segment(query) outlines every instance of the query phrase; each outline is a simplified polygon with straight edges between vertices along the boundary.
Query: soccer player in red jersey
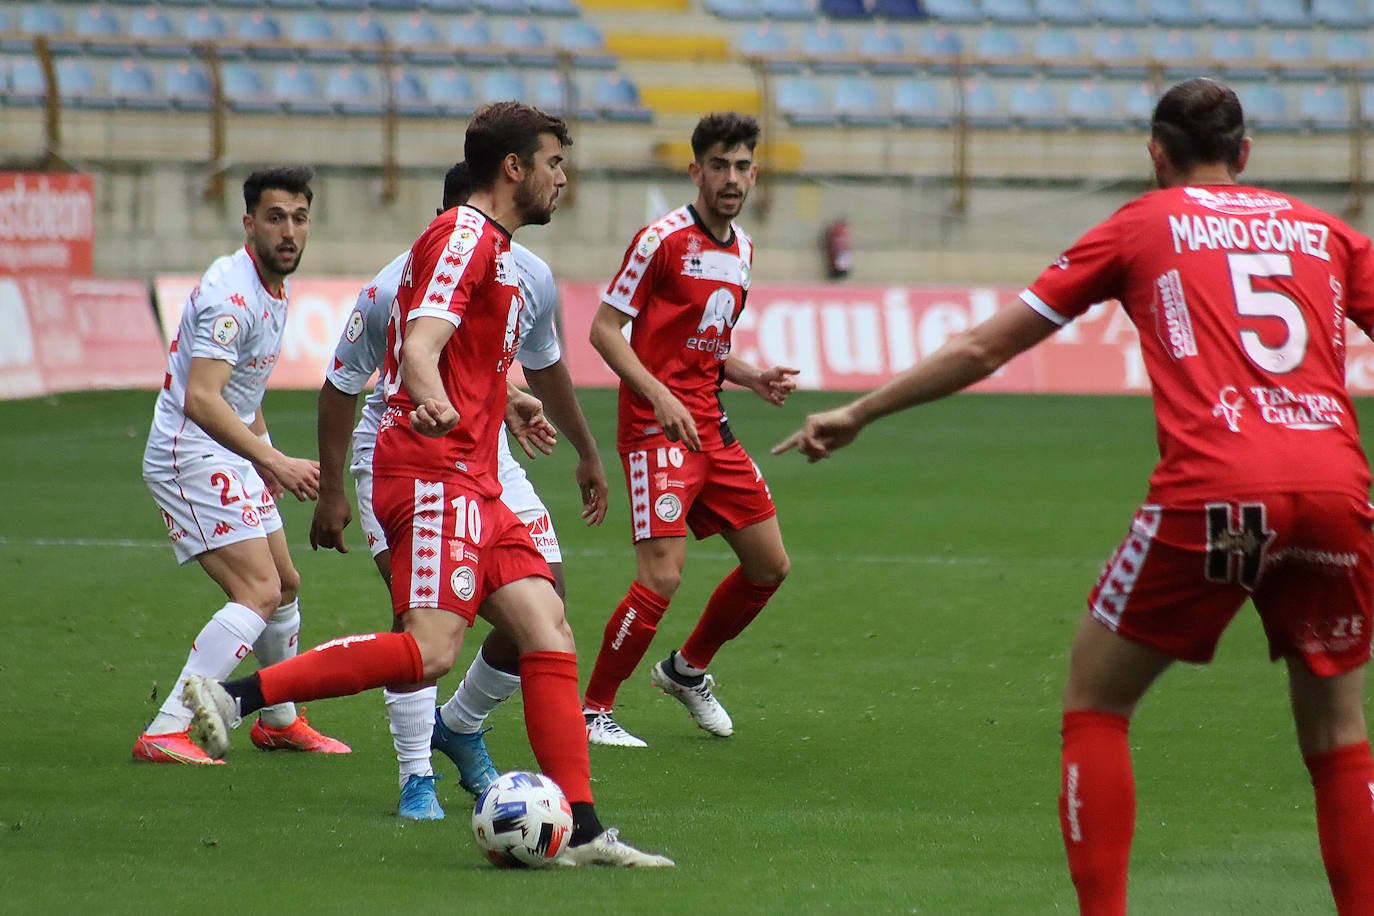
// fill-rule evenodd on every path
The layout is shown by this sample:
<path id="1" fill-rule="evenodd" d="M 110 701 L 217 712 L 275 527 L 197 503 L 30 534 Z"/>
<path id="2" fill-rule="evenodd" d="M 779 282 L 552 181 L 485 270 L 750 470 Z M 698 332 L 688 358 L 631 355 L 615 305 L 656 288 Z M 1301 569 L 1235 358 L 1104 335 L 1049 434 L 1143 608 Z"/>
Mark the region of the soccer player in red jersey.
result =
<path id="1" fill-rule="evenodd" d="M 1145 503 L 1091 593 L 1072 647 L 1062 723 L 1060 822 L 1081 913 L 1122 914 L 1126 909 L 1128 863 L 1135 818 L 1135 792 L 1127 737 L 1130 715 L 1151 684 L 1173 661 L 1208 662 L 1223 630 L 1247 598 L 1259 613 L 1274 657 L 1286 660 L 1298 743 L 1314 785 L 1321 851 L 1339 914 L 1374 914 L 1374 769 L 1363 712 L 1364 667 L 1369 658 L 1374 561 L 1369 472 L 1343 376 L 1346 318 L 1368 334 L 1374 326 L 1374 258 L 1369 240 L 1337 219 L 1289 196 L 1236 183 L 1251 151 L 1236 93 L 1209 79 L 1192 79 L 1169 88 L 1154 111 L 1148 148 L 1160 188 L 1128 204 L 1073 245 L 1011 305 L 888 383 L 843 407 L 814 415 L 773 451 L 796 448 L 813 461 L 828 457 L 879 417 L 954 393 L 982 379 L 1098 302 L 1117 298 L 1140 333 L 1141 353 L 1152 383 L 1160 453 Z"/>
<path id="2" fill-rule="evenodd" d="M 732 433 L 718 395 L 725 380 L 750 389 L 770 403 L 780 406 L 795 387 L 796 369 L 776 366 L 762 371 L 731 352 L 731 332 L 745 304 L 752 261 L 752 242 L 734 223 L 758 173 L 752 156 L 760 132 L 755 119 L 728 112 L 702 118 L 693 132 L 690 174 L 700 191 L 695 203 L 672 211 L 636 234 L 592 324 L 591 343 L 620 378 L 617 446 L 625 469 L 632 514 L 637 577 L 610 618 L 582 703 L 590 743 L 643 748 L 646 743 L 617 724 L 611 714 L 618 689 L 642 659 L 681 580 L 688 527 L 698 539 L 720 533 L 741 563 L 718 585 L 688 641 L 653 667 L 652 682 L 687 708 L 701 728 L 721 737 L 733 734 L 732 721 L 712 692 L 713 678 L 705 671 L 722 645 L 740 634 L 764 607 L 790 570 L 773 502 L 760 472 Z M 633 321 L 628 341 L 622 328 Z"/>
<path id="3" fill-rule="evenodd" d="M 672 866 L 671 859 L 638 851 L 601 825 L 593 804 L 587 746 L 578 700 L 575 646 L 547 564 L 517 516 L 502 503 L 497 468 L 498 436 L 507 411 L 507 372 L 518 348 L 523 301 L 509 235 L 523 225 L 548 223 L 567 179 L 562 167 L 564 147 L 571 143 L 564 121 L 517 102 L 497 102 L 478 110 L 466 129 L 465 153 L 474 185 L 468 203 L 439 215 L 414 244 L 393 305 L 383 376 L 388 398 L 375 446 L 373 506 L 391 550 L 391 596 L 403 630 L 344 637 L 236 682 L 191 679 L 183 694 L 195 714 L 193 730 L 213 747 L 224 742 L 237 717 L 273 701 L 348 695 L 380 686 L 398 687 L 439 678 L 452 668 L 466 631 L 479 613 L 517 645 L 527 731 L 539 767 L 559 784 L 573 807 L 574 833 L 559 862 L 571 865 Z"/>

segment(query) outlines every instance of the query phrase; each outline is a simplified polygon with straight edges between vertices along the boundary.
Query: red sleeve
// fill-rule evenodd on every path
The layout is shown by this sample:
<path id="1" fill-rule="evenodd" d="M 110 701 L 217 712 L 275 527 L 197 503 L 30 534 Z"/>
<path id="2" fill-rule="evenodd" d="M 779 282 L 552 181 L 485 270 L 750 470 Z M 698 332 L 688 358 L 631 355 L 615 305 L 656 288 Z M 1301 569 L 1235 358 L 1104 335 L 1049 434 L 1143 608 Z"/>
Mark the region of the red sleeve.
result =
<path id="1" fill-rule="evenodd" d="M 1088 231 L 1068 249 L 1032 283 L 1022 298 L 1038 311 L 1050 310 L 1053 314 L 1045 314 L 1053 321 L 1056 316 L 1066 322 L 1084 313 L 1093 305 L 1106 300 L 1122 298 L 1124 227 L 1128 213 L 1124 210 Z"/>
<path id="2" fill-rule="evenodd" d="M 460 219 L 450 232 L 435 231 L 425 242 L 414 280 L 418 291 L 407 321 L 423 315 L 444 318 L 458 324 L 465 313 L 474 291 L 487 277 L 495 260 L 493 230 L 477 231 Z"/>
<path id="3" fill-rule="evenodd" d="M 1345 305 L 1347 317 L 1368 335 L 1374 338 L 1374 249 L 1369 238 L 1363 234 L 1351 230 L 1348 236 L 1352 245 L 1346 278 Z"/>
<path id="4" fill-rule="evenodd" d="M 626 252 L 620 268 L 603 295 L 603 299 L 614 307 L 632 316 L 637 315 L 654 289 L 660 256 L 665 241 L 653 225 L 641 230 L 632 241 Z"/>

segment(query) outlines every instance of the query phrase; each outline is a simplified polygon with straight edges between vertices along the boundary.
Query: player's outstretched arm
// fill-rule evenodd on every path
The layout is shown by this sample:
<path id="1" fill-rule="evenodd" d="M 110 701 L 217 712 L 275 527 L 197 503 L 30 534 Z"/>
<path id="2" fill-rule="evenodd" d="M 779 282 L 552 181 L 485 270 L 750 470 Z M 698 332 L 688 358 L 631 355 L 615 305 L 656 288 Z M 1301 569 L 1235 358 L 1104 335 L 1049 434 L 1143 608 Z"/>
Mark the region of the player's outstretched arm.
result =
<path id="1" fill-rule="evenodd" d="M 593 320 L 590 335 L 591 344 L 623 382 L 653 406 L 656 419 L 666 438 L 672 441 L 681 441 L 690 451 L 700 451 L 700 437 L 694 418 L 677 397 L 645 367 L 623 334 L 623 328 L 630 320 L 630 316 L 603 302 Z"/>
<path id="2" fill-rule="evenodd" d="M 726 359 L 725 369 L 726 379 L 734 384 L 750 389 L 767 402 L 777 407 L 784 404 L 789 394 L 797 388 L 796 376 L 800 370 L 784 366 L 774 366 L 765 370 L 761 370 L 739 357 L 732 355 Z"/>
<path id="3" fill-rule="evenodd" d="M 537 370 L 526 369 L 525 375 L 534 393 L 543 403 L 547 416 L 570 442 L 579 455 L 575 476 L 583 506 L 581 517 L 588 526 L 599 525 L 604 521 L 608 499 L 608 482 L 596 442 L 576 395 L 569 372 L 564 362 L 560 359 L 547 367 Z"/>
<path id="4" fill-rule="evenodd" d="M 317 437 L 320 465 L 320 479 L 319 498 L 313 514 L 310 532 L 311 549 L 334 549 L 341 553 L 348 553 L 344 532 L 352 519 L 352 512 L 345 488 L 344 473 L 349 440 L 355 419 L 357 394 L 350 395 L 340 390 L 327 379 L 321 387 L 317 404 Z"/>

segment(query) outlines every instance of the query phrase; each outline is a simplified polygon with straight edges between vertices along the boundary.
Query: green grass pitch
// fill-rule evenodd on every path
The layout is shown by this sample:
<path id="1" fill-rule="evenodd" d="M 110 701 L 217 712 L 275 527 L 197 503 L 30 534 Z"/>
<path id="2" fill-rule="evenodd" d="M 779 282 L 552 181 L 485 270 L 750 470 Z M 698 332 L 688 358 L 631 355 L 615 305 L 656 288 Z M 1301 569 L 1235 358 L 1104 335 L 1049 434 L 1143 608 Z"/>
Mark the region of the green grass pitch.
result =
<path id="1" fill-rule="evenodd" d="M 592 748 L 594 786 L 603 818 L 633 842 L 677 858 L 675 871 L 502 872 L 486 865 L 469 835 L 469 803 L 446 759 L 437 761 L 448 820 L 429 824 L 398 821 L 396 769 L 380 693 L 310 704 L 311 721 L 354 746 L 351 757 L 321 759 L 257 752 L 240 729 L 227 766 L 204 770 L 133 764 L 129 749 L 182 663 L 190 639 L 223 598 L 198 568 L 178 568 L 138 471 L 153 395 L 120 391 L 0 404 L 0 580 L 4 614 L 0 659 L 0 910 L 9 913 L 371 913 L 400 912 L 1033 914 L 1075 911 L 1056 820 L 1059 705 L 1069 639 L 1097 570 L 1125 531 L 1155 456 L 1151 412 L 1145 399 L 967 395 L 883 421 L 837 458 L 817 466 L 766 451 L 806 414 L 841 398 L 806 392 L 778 411 L 741 392 L 727 393 L 735 429 L 771 482 L 794 572 L 760 619 L 715 660 L 718 694 L 737 724 L 726 741 L 695 729 L 680 707 L 648 686 L 648 663 L 684 639 L 711 588 L 734 564 L 720 539 L 690 544 L 684 582 L 647 660 L 620 692 L 619 720 L 651 743 L 647 750 Z M 1313 914 L 1333 911 L 1320 863 L 1308 779 L 1294 745 L 1281 667 L 1267 663 L 1259 624 L 1247 610 L 1228 633 L 1214 666 L 1172 670 L 1139 711 L 1132 733 L 1140 805 L 1131 886 L 1133 914 Z M 584 683 L 606 619 L 633 573 L 621 472 L 613 451 L 614 393 L 584 395 L 611 477 L 612 511 L 603 529 L 581 527 L 569 448 L 530 467 L 559 529 Z M 356 529 L 348 557 L 308 550 L 309 505 L 284 504 L 288 535 L 303 578 L 303 645 L 389 626 L 388 602 Z M 275 441 L 293 454 L 314 455 L 314 393 L 271 393 L 266 406 Z M 517 699 L 493 716 L 489 744 L 500 769 L 533 768 Z M 478 622 L 456 669 L 464 669 L 487 625 Z"/>

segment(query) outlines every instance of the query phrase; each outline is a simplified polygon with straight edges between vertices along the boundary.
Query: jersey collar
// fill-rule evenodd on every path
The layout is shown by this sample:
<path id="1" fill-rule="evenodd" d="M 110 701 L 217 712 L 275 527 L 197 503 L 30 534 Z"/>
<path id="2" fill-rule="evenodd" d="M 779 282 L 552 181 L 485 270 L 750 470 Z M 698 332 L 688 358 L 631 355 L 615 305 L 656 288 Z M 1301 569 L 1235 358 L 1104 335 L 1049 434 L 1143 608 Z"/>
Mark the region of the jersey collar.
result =
<path id="1" fill-rule="evenodd" d="M 709 239 L 718 246 L 722 248 L 728 248 L 735 242 L 733 222 L 731 225 L 730 237 L 724 241 L 716 238 L 709 228 L 704 224 L 695 208 L 693 204 L 688 204 L 687 208 L 699 230 Z"/>

